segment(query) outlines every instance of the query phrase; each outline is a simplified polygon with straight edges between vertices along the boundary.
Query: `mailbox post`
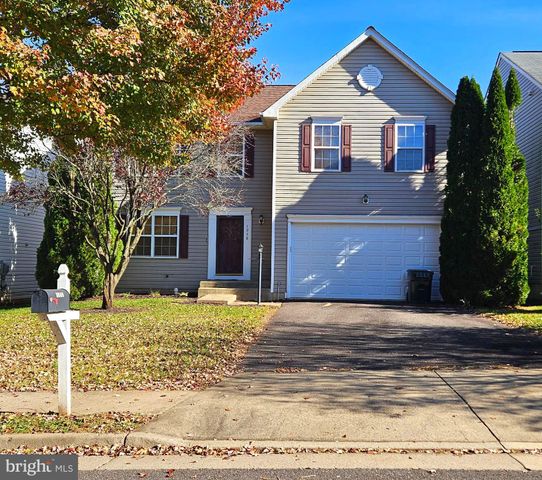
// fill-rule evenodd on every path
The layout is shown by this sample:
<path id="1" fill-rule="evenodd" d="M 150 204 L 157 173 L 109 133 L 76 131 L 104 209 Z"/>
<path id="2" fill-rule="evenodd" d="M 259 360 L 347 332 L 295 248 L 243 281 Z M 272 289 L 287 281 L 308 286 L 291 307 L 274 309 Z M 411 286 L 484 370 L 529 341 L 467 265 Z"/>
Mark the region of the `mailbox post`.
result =
<path id="1" fill-rule="evenodd" d="M 60 415 L 71 415 L 71 320 L 80 319 L 79 311 L 70 310 L 69 297 L 70 287 L 69 270 L 66 264 L 61 264 L 58 269 L 59 277 L 57 283 L 57 290 L 39 290 L 32 295 L 32 312 L 39 314 L 42 319 L 48 322 L 57 342 L 58 374 L 58 410 Z"/>

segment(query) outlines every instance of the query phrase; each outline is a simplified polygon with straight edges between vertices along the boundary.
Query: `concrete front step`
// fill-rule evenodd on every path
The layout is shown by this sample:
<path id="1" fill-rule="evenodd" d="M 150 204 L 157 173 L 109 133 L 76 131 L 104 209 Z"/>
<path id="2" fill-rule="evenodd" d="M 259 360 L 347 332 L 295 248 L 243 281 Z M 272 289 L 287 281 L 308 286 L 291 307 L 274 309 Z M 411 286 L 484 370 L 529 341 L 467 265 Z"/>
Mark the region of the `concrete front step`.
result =
<path id="1" fill-rule="evenodd" d="M 232 305 L 237 299 L 236 295 L 219 293 L 220 294 L 207 294 L 202 296 L 198 296 L 197 303 L 200 304 L 227 305 Z"/>
<path id="2" fill-rule="evenodd" d="M 208 295 L 219 295 L 223 294 L 228 295 L 235 295 L 238 301 L 257 301 L 258 295 L 258 288 L 222 288 L 200 287 L 198 290 L 198 298 Z M 271 301 L 271 296 L 270 292 L 268 288 L 262 290 L 262 301 Z"/>
<path id="3" fill-rule="evenodd" d="M 223 280 L 208 280 L 204 281 L 200 281 L 199 288 L 234 288 L 232 289 L 240 288 L 257 288 L 258 286 L 257 282 L 251 281 L 243 281 L 231 280 L 227 281 Z"/>
<path id="4" fill-rule="evenodd" d="M 202 288 L 201 286 L 198 290 L 198 298 L 200 298 L 209 295 L 232 295 L 236 296 L 237 300 L 246 301 L 253 301 L 257 300 L 258 292 L 257 288 L 214 288 L 208 287 Z"/>

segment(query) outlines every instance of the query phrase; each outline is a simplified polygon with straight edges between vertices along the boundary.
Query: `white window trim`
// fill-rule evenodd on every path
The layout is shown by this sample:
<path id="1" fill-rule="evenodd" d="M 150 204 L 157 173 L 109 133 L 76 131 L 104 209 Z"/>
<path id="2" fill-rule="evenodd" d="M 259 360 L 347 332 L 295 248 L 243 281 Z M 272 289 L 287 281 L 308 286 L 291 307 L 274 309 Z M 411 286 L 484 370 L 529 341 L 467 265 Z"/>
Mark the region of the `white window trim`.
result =
<path id="1" fill-rule="evenodd" d="M 151 223 L 151 235 L 141 235 L 143 236 L 151 238 L 151 255 L 132 255 L 132 258 L 149 259 L 176 259 L 179 257 L 180 239 L 180 209 L 174 208 L 165 208 L 154 211 L 149 220 Z M 160 237 L 177 238 L 176 247 L 176 256 L 159 256 L 155 255 L 155 238 L 154 229 L 156 216 L 177 216 L 177 235 L 157 235 Z"/>
<path id="2" fill-rule="evenodd" d="M 425 159 L 425 132 L 426 116 L 413 116 L 411 117 L 395 117 L 394 132 L 394 154 L 395 160 L 394 164 L 395 172 L 402 173 L 424 173 Z M 398 126 L 419 126 L 423 127 L 422 137 L 423 141 L 422 150 L 422 165 L 421 169 L 412 170 L 408 169 L 398 169 L 398 160 L 397 155 L 399 150 L 398 143 Z M 401 149 L 412 149 L 419 150 L 419 147 L 401 147 Z"/>
<path id="3" fill-rule="evenodd" d="M 240 174 L 221 174 L 219 170 L 218 176 L 222 178 L 233 178 L 235 179 L 240 178 L 245 178 L 246 170 L 246 137 L 247 136 L 243 135 L 242 142 L 242 150 L 241 167 Z M 230 154 L 227 156 L 239 156 L 239 154 Z"/>
<path id="4" fill-rule="evenodd" d="M 251 262 L 252 218 L 252 208 L 238 208 L 222 208 L 212 209 L 209 214 L 208 247 L 208 280 L 251 280 Z M 243 275 L 217 275 L 216 270 L 216 253 L 217 231 L 217 216 L 244 216 L 244 230 L 243 261 Z"/>
<path id="5" fill-rule="evenodd" d="M 341 145 L 342 147 L 342 130 L 341 126 L 342 122 L 342 118 L 337 118 L 333 117 L 331 118 L 323 117 L 321 118 L 312 118 L 311 133 L 311 172 L 341 172 L 342 170 Z M 315 146 L 315 126 L 339 126 L 339 144 L 336 148 L 331 146 L 325 147 L 319 147 Z M 315 153 L 316 149 L 337 149 L 339 154 L 338 157 L 339 160 L 337 169 L 319 169 L 315 167 Z"/>

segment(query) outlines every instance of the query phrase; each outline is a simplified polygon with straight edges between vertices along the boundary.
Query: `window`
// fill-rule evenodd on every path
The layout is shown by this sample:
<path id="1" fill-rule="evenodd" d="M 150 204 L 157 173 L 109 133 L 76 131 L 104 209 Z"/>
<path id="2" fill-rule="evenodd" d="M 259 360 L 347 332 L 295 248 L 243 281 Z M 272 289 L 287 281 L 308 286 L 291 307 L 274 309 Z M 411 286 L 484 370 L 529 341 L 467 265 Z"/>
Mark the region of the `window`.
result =
<path id="1" fill-rule="evenodd" d="M 178 254 L 179 220 L 178 214 L 159 213 L 152 214 L 151 218 L 147 223 L 134 252 L 134 256 L 146 257 L 177 258 Z"/>
<path id="2" fill-rule="evenodd" d="M 425 125 L 424 121 L 416 121 L 396 120 L 396 171 L 401 172 L 424 172 Z"/>
<path id="3" fill-rule="evenodd" d="M 219 164 L 219 176 L 236 178 L 245 176 L 245 140 L 244 136 L 238 138 L 231 139 L 223 148 L 221 161 L 223 161 L 227 164 L 225 168 L 221 168 Z"/>
<path id="4" fill-rule="evenodd" d="M 341 159 L 341 127 L 340 120 L 322 120 L 316 120 L 313 124 L 313 160 L 312 171 L 340 171 Z"/>

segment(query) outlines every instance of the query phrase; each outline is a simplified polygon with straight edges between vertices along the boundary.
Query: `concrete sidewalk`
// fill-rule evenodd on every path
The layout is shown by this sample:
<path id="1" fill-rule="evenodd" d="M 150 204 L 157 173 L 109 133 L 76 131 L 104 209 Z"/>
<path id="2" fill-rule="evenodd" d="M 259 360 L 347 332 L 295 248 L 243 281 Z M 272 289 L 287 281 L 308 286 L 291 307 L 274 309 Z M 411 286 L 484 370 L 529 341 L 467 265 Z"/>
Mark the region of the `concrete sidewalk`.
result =
<path id="1" fill-rule="evenodd" d="M 102 391 L 74 392 L 72 400 L 73 414 L 80 415 L 113 412 L 125 412 L 138 413 L 150 415 L 162 413 L 176 404 L 192 396 L 196 392 L 180 391 L 144 391 L 129 390 L 125 391 Z M 9 412 L 22 413 L 26 412 L 37 413 L 46 413 L 57 410 L 57 394 L 53 392 L 0 392 L 0 412 Z"/>
<path id="2" fill-rule="evenodd" d="M 201 443 L 216 441 L 224 444 L 240 441 L 302 443 L 315 446 L 329 443 L 379 445 L 425 445 L 434 448 L 457 448 L 476 445 L 480 448 L 542 448 L 542 370 L 515 370 L 455 371 L 313 372 L 284 374 L 270 373 L 247 373 L 228 379 L 216 386 L 185 399 L 144 427 L 128 436 L 128 444 L 134 446 L 168 442 L 173 444 L 186 442 Z"/>

